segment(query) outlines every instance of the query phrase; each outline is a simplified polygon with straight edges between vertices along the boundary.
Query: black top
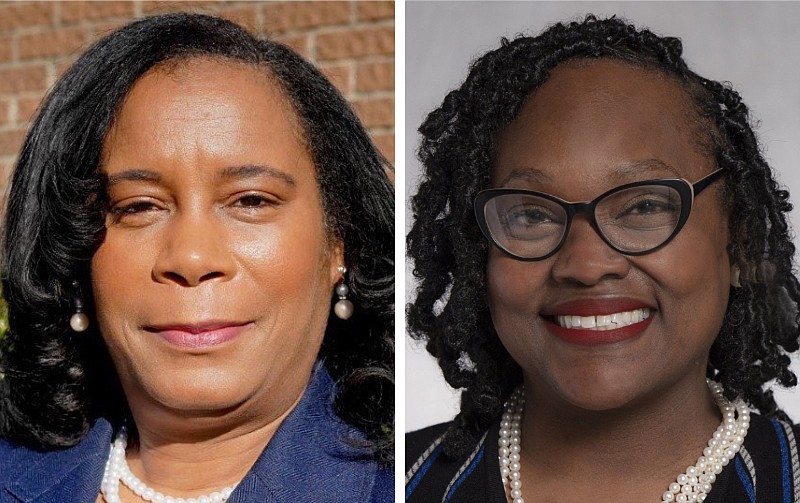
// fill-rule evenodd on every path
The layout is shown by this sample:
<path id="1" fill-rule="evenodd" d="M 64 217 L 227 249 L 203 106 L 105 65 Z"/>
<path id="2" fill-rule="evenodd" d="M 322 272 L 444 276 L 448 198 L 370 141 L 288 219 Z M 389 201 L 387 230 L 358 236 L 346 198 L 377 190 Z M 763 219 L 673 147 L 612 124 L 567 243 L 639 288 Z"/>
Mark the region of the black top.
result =
<path id="1" fill-rule="evenodd" d="M 468 455 L 457 459 L 448 459 L 442 453 L 440 441 L 450 423 L 438 424 L 406 435 L 406 501 L 414 503 L 464 503 L 468 502 L 507 503 L 500 474 L 497 443 L 499 428 L 499 420 Z M 743 447 L 718 476 L 705 503 L 800 503 L 800 467 L 796 438 L 800 433 L 800 428 L 751 413 L 751 423 Z"/>

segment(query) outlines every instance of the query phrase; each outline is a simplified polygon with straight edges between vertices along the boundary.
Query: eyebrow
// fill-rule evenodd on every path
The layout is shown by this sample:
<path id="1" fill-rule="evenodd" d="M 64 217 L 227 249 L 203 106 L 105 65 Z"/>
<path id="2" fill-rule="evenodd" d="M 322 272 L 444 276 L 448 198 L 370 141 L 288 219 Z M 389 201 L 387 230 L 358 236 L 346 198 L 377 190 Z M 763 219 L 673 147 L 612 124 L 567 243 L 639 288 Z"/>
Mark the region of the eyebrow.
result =
<path id="1" fill-rule="evenodd" d="M 225 168 L 222 172 L 221 178 L 226 179 L 241 179 L 254 178 L 263 176 L 267 176 L 279 179 L 291 186 L 295 186 L 297 182 L 294 177 L 287 173 L 278 169 L 264 165 L 244 165 Z"/>
<path id="2" fill-rule="evenodd" d="M 635 175 L 649 173 L 653 176 L 663 176 L 666 171 L 670 177 L 679 178 L 684 178 L 685 175 L 681 174 L 675 167 L 659 159 L 652 158 L 643 160 L 634 161 L 617 166 L 611 174 L 611 177 L 623 181 L 628 180 Z"/>
<path id="3" fill-rule="evenodd" d="M 521 180 L 536 183 L 552 182 L 552 178 L 539 169 L 531 167 L 522 167 L 513 169 L 500 183 L 498 186 L 502 187 L 512 180 Z"/>
<path id="4" fill-rule="evenodd" d="M 255 178 L 263 176 L 267 176 L 278 179 L 291 186 L 295 186 L 297 182 L 293 176 L 278 169 L 264 165 L 244 165 L 224 168 L 218 178 L 225 179 L 242 179 Z M 108 175 L 107 184 L 108 188 L 125 181 L 142 181 L 156 183 L 160 183 L 162 179 L 161 175 L 154 171 L 143 169 L 130 169 Z"/>
<path id="5" fill-rule="evenodd" d="M 157 173 L 149 170 L 139 169 L 131 169 L 109 175 L 107 176 L 107 185 L 109 188 L 124 181 L 144 181 L 158 183 L 161 181 L 161 176 Z"/>
<path id="6" fill-rule="evenodd" d="M 676 168 L 659 159 L 652 158 L 624 163 L 617 166 L 609 173 L 609 177 L 617 181 L 623 181 L 628 180 L 635 175 L 639 175 L 643 173 L 650 173 L 655 176 L 662 175 L 665 171 L 676 178 L 683 178 Z M 502 181 L 499 185 L 501 187 L 513 180 L 522 180 L 535 183 L 545 183 L 553 181 L 553 177 L 540 169 L 532 167 L 520 167 L 512 170 Z"/>

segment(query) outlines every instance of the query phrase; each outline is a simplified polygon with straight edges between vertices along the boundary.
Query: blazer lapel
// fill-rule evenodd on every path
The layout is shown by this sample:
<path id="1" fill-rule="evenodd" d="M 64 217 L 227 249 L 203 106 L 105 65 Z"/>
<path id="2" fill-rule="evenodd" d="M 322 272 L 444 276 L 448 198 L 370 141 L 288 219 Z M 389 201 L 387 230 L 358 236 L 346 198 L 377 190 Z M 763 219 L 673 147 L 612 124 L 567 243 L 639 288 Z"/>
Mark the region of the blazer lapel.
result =
<path id="1" fill-rule="evenodd" d="M 332 409 L 332 398 L 335 394 L 335 385 L 323 365 L 318 361 L 304 396 L 277 431 L 254 466 L 230 497 L 229 503 L 266 502 L 324 501 L 328 503 L 349 503 L 370 494 L 376 476 L 377 466 L 369 450 L 363 447 L 364 437 L 359 431 L 340 420 Z"/>
<path id="2" fill-rule="evenodd" d="M 16 480 L 6 487 L 6 495 L 0 495 L 0 502 L 11 501 L 46 503 L 60 502 L 83 503 L 94 502 L 98 495 L 103 474 L 110 447 L 112 432 L 111 424 L 100 418 L 84 439 L 78 444 L 70 448 L 56 451 L 41 452 L 27 451 L 32 454 L 20 460 L 27 468 L 23 469 Z"/>

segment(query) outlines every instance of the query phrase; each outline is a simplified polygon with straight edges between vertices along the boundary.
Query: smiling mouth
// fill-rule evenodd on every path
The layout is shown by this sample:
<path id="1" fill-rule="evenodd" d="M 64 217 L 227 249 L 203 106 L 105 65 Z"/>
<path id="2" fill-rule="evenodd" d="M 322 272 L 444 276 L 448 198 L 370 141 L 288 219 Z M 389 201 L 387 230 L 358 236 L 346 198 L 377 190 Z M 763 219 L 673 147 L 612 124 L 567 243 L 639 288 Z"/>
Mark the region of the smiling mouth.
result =
<path id="1" fill-rule="evenodd" d="M 552 316 L 551 320 L 559 326 L 563 328 L 602 331 L 618 329 L 641 322 L 647 319 L 651 316 L 651 309 L 645 307 L 628 311 L 624 311 L 605 315 L 589 316 L 569 315 Z"/>

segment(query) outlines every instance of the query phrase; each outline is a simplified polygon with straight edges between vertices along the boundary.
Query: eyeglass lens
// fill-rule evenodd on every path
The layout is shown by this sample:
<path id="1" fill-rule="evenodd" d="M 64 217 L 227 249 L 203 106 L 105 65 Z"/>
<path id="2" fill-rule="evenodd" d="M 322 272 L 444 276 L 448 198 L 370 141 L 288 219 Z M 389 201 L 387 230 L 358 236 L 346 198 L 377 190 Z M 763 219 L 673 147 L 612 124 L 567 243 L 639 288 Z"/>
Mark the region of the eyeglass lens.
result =
<path id="1" fill-rule="evenodd" d="M 670 238 L 679 224 L 682 204 L 681 195 L 675 188 L 663 185 L 645 185 L 632 187 L 611 193 L 596 203 L 595 218 L 598 229 L 611 244 L 623 252 L 644 252 L 657 248 Z M 511 193 L 499 195 L 487 201 L 484 209 L 487 226 L 495 241 L 513 255 L 528 258 L 544 257 L 552 252 L 559 246 L 567 229 L 567 210 L 560 203 L 532 194 Z"/>

